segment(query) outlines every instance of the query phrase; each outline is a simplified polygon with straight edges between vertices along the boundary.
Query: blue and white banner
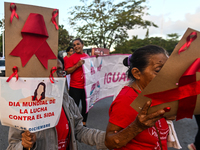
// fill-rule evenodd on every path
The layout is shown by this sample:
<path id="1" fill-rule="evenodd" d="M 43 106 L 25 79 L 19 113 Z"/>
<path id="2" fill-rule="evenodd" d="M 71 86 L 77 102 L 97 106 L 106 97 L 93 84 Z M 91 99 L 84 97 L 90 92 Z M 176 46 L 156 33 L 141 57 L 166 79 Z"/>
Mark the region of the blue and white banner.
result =
<path id="1" fill-rule="evenodd" d="M 83 69 L 85 80 L 86 102 L 87 100 L 87 111 L 89 111 L 89 109 L 93 107 L 94 103 L 104 98 L 113 96 L 118 93 L 123 86 L 128 83 L 128 79 L 126 75 L 126 72 L 128 68 L 123 65 L 123 59 L 128 56 L 130 55 L 128 54 L 112 54 L 114 55 L 99 56 L 98 58 L 94 57 L 84 58 L 85 62 L 83 65 Z"/>

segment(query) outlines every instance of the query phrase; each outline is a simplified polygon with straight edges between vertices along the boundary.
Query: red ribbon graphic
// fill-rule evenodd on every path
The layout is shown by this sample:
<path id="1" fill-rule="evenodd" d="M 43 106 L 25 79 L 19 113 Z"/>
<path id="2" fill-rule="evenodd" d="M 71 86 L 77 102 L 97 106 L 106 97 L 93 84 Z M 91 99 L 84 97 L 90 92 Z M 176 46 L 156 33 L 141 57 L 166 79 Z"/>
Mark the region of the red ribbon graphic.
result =
<path id="1" fill-rule="evenodd" d="M 55 19 L 58 15 L 58 9 L 54 9 L 52 13 L 52 19 L 51 19 L 53 24 L 54 24 L 57 30 L 60 28 L 58 26 Z"/>
<path id="2" fill-rule="evenodd" d="M 11 13 L 10 20 L 11 24 L 14 16 L 18 19 L 19 19 L 19 17 L 17 13 L 16 12 L 16 7 L 15 3 L 10 3 L 10 7 Z"/>
<path id="3" fill-rule="evenodd" d="M 186 43 L 180 48 L 178 53 L 180 54 L 182 52 L 189 48 L 190 44 L 197 38 L 197 33 L 196 32 L 192 32 L 187 38 Z"/>
<path id="4" fill-rule="evenodd" d="M 177 117 L 176 120 L 179 120 L 185 118 L 192 118 L 193 113 L 195 108 L 197 97 L 198 94 L 200 94 L 200 81 L 196 81 L 196 72 L 200 72 L 200 57 L 193 62 L 193 63 L 184 73 L 179 80 L 178 88 L 173 89 L 161 92 L 149 94 L 150 95 L 143 95 L 152 99 L 152 103 L 151 106 L 153 106 L 168 102 L 176 101 L 179 100 L 179 104 L 177 113 Z M 179 49 L 179 54 L 184 51 L 188 49 L 192 42 L 197 38 L 197 34 L 196 32 L 192 32 L 187 38 L 187 42 Z"/>
<path id="5" fill-rule="evenodd" d="M 13 70 L 13 72 L 10 77 L 5 81 L 8 82 L 12 79 L 12 77 L 16 76 L 16 82 L 18 79 L 18 73 L 17 75 L 18 71 L 18 67 L 14 66 L 12 70 Z"/>
<path id="6" fill-rule="evenodd" d="M 57 58 L 51 49 L 46 41 L 47 38 L 49 37 L 48 34 L 44 20 L 42 15 L 33 13 L 30 13 L 30 14 L 27 19 L 21 32 L 23 38 L 19 43 L 13 50 L 10 54 L 10 55 L 17 56 L 21 58 L 22 66 L 24 67 L 26 64 L 35 53 L 36 56 L 45 68 L 48 69 L 48 59 L 55 59 Z"/>
<path id="7" fill-rule="evenodd" d="M 52 69 L 51 69 L 49 78 L 51 83 L 54 83 L 55 81 L 54 76 L 53 78 L 53 73 L 55 73 L 57 69 L 56 67 L 52 67 Z"/>
<path id="8" fill-rule="evenodd" d="M 162 92 L 154 93 L 146 95 L 145 96 L 150 98 L 152 99 L 152 103 L 151 106 L 155 106 L 160 104 L 170 102 L 179 100 L 179 105 L 176 119 L 179 120 L 183 118 L 192 118 L 193 113 L 195 108 L 196 103 L 197 95 L 200 94 L 200 81 L 196 81 L 196 72 L 200 72 L 200 58 L 199 58 L 194 61 L 194 62 L 185 72 L 181 77 L 179 80 L 179 87 L 174 89 L 167 90 Z"/>

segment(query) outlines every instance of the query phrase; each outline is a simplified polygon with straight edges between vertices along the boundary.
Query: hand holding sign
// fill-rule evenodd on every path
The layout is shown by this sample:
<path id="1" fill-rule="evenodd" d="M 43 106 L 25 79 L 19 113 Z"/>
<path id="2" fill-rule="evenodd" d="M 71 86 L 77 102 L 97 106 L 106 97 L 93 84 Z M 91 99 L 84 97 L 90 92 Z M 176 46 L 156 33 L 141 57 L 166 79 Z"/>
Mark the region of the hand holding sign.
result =
<path id="1" fill-rule="evenodd" d="M 26 132 L 22 133 L 22 144 L 24 148 L 29 149 L 33 147 L 36 141 L 36 135 L 33 133 L 28 132 L 30 131 L 24 131 Z"/>

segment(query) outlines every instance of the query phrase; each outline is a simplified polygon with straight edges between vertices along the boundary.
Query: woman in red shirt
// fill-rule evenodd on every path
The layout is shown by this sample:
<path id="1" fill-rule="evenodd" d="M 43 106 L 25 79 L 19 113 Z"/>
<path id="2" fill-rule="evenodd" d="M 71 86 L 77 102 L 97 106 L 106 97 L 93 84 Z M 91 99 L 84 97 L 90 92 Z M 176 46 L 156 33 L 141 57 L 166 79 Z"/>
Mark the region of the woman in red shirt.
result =
<path id="1" fill-rule="evenodd" d="M 111 105 L 109 111 L 109 122 L 107 127 L 105 145 L 110 149 L 114 149 L 127 150 L 131 149 L 138 150 L 167 150 L 167 138 L 169 129 L 167 124 L 165 118 L 162 117 L 165 112 L 164 110 L 158 110 L 157 112 L 147 115 L 148 108 L 150 107 L 150 101 L 146 103 L 139 114 L 130 105 L 135 99 L 138 95 L 148 84 L 157 74 L 161 69 L 167 60 L 168 56 L 167 52 L 162 48 L 157 46 L 151 45 L 147 45 L 149 46 L 142 47 L 136 50 L 132 55 L 130 59 L 130 66 L 127 72 L 130 80 L 131 78 L 131 83 L 123 88 L 118 95 Z"/>
<path id="2" fill-rule="evenodd" d="M 64 62 L 64 68 L 66 71 L 66 68 L 65 68 L 67 65 L 69 58 L 74 52 L 74 51 L 73 47 L 69 46 L 66 50 L 67 54 L 68 55 L 63 58 Z M 66 74 L 67 86 L 67 90 L 69 90 L 70 84 L 70 77 L 71 79 L 70 74 L 68 74 L 67 76 Z"/>
<path id="3" fill-rule="evenodd" d="M 67 66 L 68 60 L 70 56 L 74 53 L 74 51 L 73 47 L 69 46 L 66 50 L 67 54 L 68 55 L 63 58 L 64 60 L 64 68 Z"/>
<path id="4" fill-rule="evenodd" d="M 75 53 L 69 57 L 68 62 L 65 67 L 65 71 L 66 70 L 68 74 L 71 74 L 70 87 L 69 91 L 69 95 L 74 99 L 78 107 L 79 105 L 80 100 L 82 100 L 82 111 L 81 113 L 83 117 L 83 125 L 86 126 L 86 122 L 88 114 L 87 112 L 86 114 L 86 100 L 84 86 L 85 82 L 84 79 L 82 66 L 84 62 L 84 60 L 80 59 L 89 56 L 83 52 L 83 46 L 84 46 L 83 42 L 80 38 L 76 38 L 78 39 L 73 40 L 73 45 Z"/>

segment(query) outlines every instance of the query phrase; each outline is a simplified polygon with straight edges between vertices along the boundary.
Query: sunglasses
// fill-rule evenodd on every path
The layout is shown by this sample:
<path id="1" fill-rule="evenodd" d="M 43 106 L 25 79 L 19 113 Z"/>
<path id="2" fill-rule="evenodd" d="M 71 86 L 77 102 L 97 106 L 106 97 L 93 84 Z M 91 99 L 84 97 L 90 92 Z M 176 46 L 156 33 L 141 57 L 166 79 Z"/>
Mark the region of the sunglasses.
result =
<path id="1" fill-rule="evenodd" d="M 61 77 L 62 75 L 62 77 L 66 76 L 66 71 L 61 70 L 57 70 L 57 75 Z"/>

